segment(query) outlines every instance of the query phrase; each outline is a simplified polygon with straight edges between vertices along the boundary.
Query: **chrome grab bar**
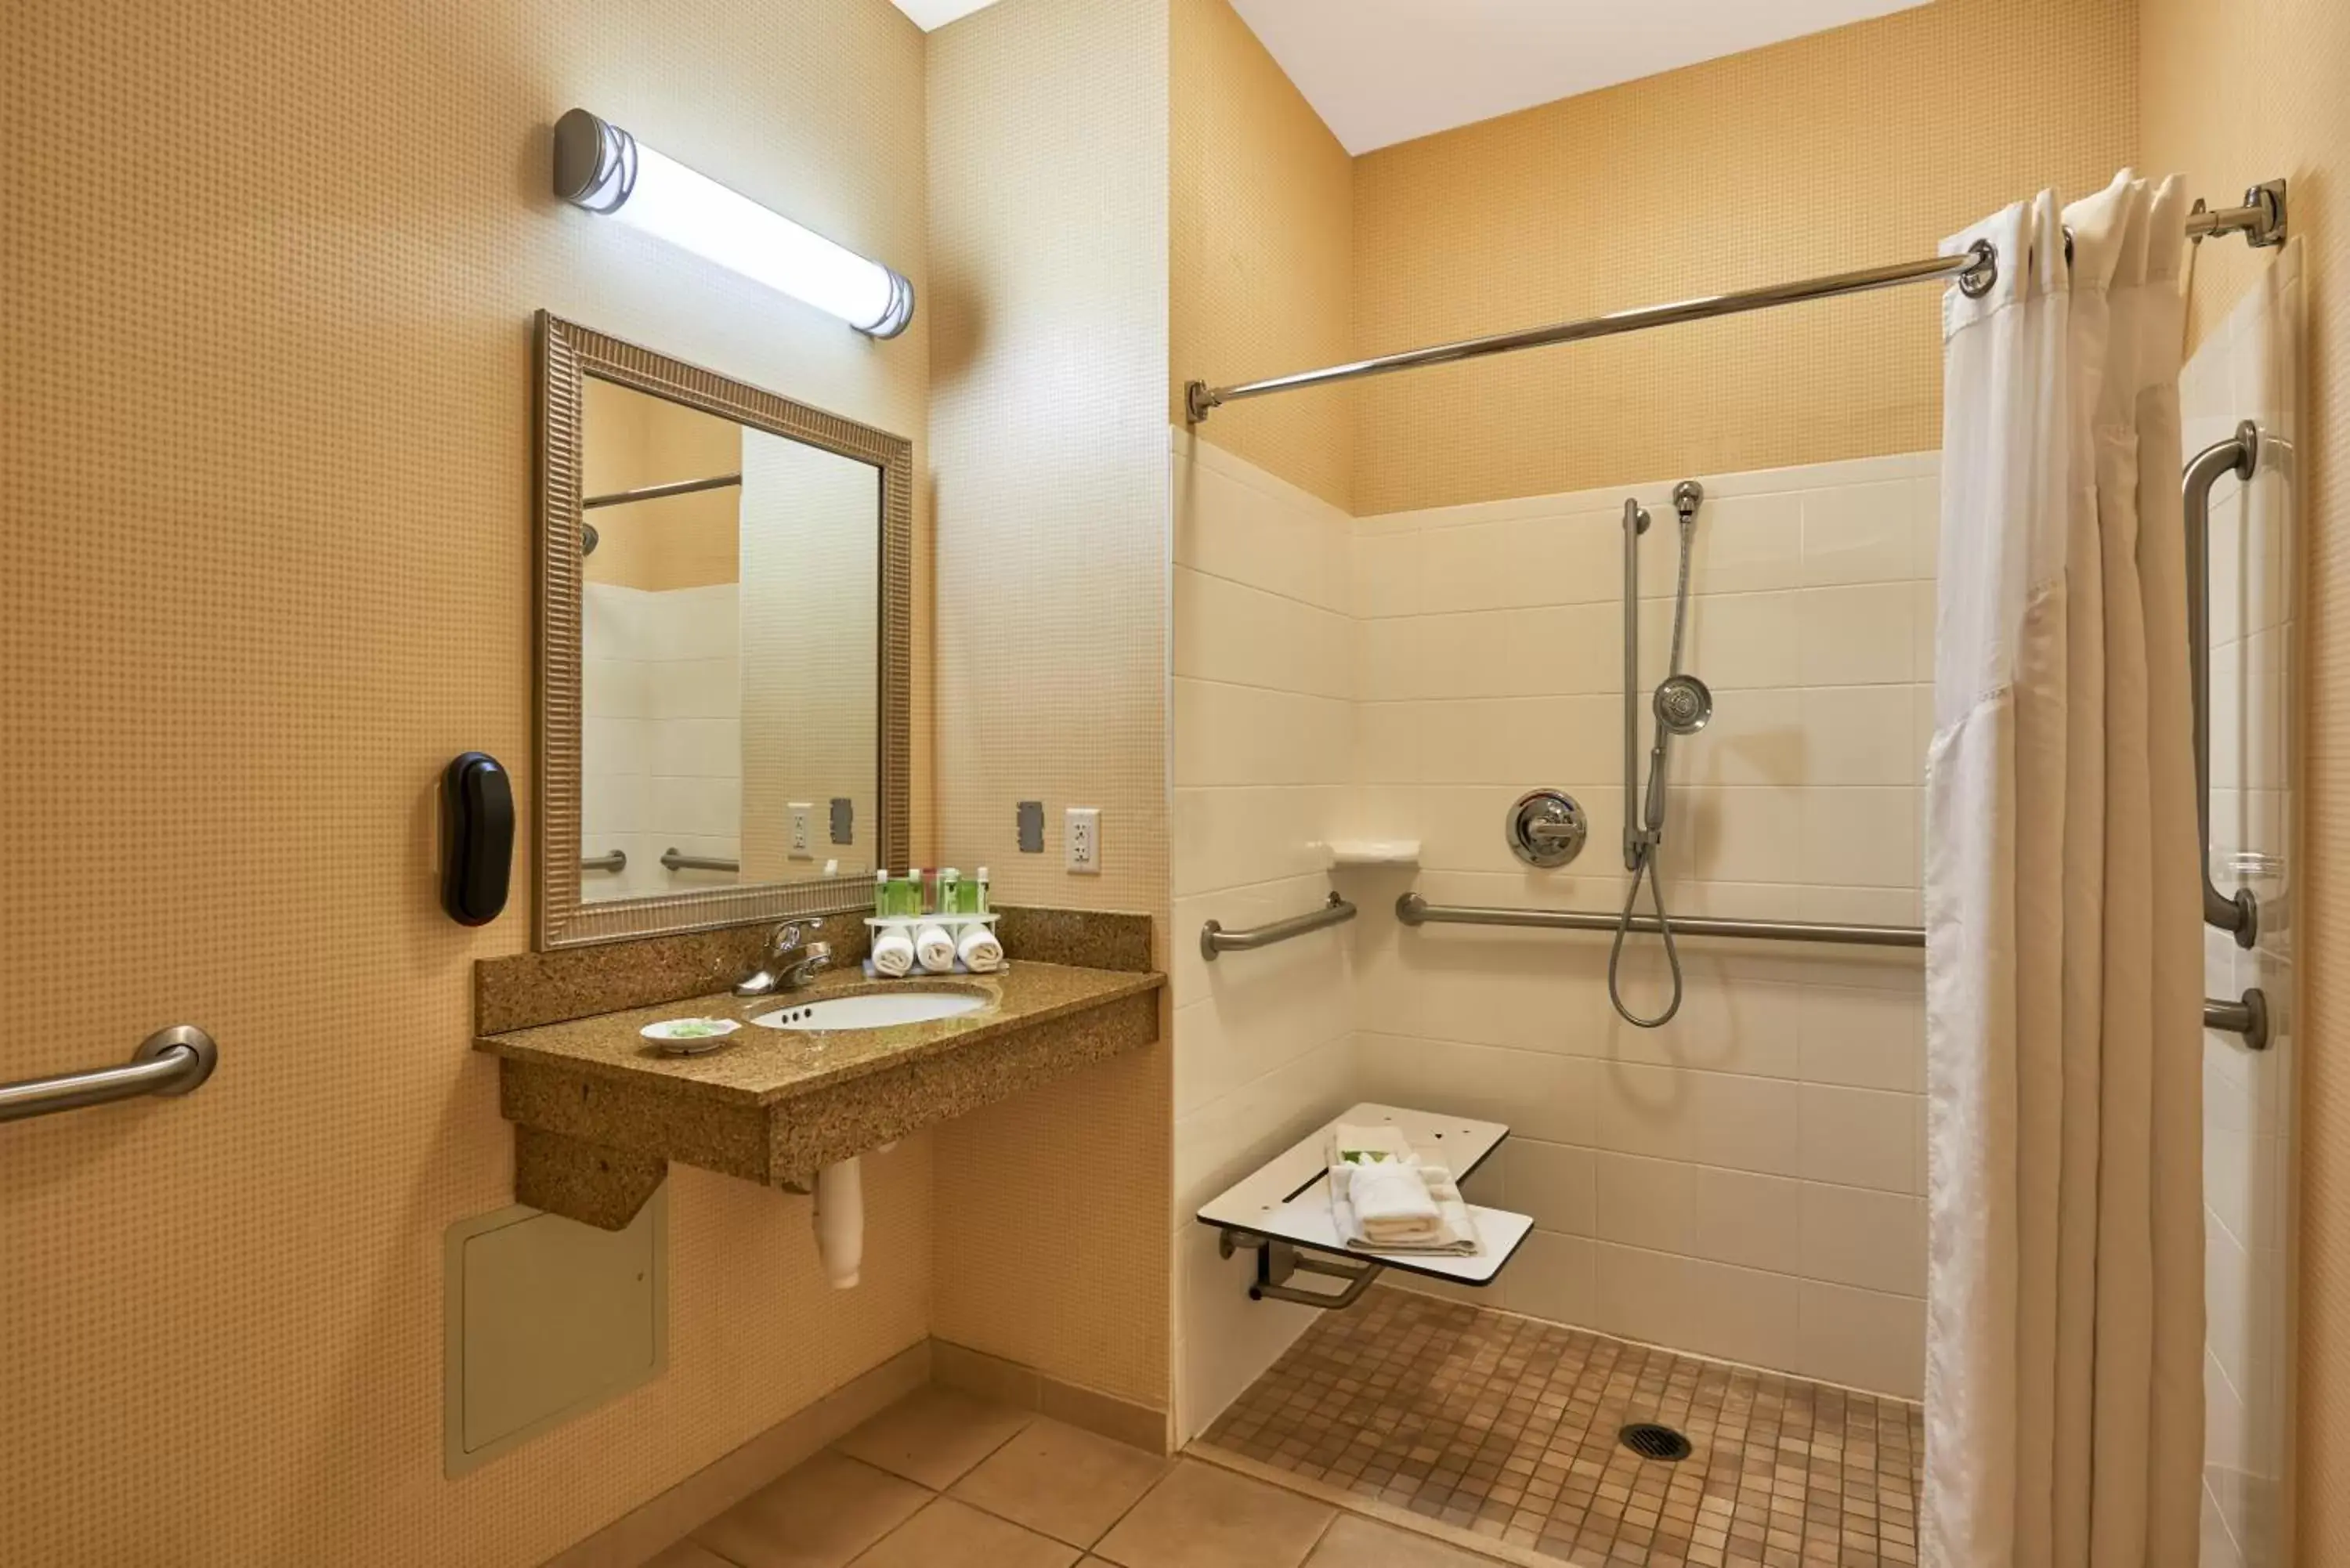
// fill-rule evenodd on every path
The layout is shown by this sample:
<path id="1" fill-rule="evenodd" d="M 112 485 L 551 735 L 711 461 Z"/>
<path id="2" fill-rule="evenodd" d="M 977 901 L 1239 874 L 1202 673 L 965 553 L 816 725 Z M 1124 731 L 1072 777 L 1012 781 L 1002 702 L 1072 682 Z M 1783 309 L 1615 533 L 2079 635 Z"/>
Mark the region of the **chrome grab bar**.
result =
<path id="1" fill-rule="evenodd" d="M 1201 948 L 1204 960 L 1213 962 L 1222 952 L 1256 950 L 1320 929 L 1345 923 L 1357 918 L 1357 909 L 1334 890 L 1323 907 L 1306 914 L 1245 930 L 1227 931 L 1214 919 L 1206 920 L 1201 930 Z"/>
<path id="2" fill-rule="evenodd" d="M 1677 917 L 1672 922 L 1675 935 L 1918 949 L 1925 947 L 1925 929 L 1917 927 Z M 1403 925 L 1455 924 L 1607 932 L 1615 931 L 1620 917 L 1602 912 L 1430 905 L 1418 893 L 1406 893 L 1397 899 L 1396 916 Z M 2204 1028 L 2241 1034 L 2249 1049 L 2264 1051 L 2270 1044 L 2271 1021 L 2264 992 L 2254 986 L 2234 1002 L 2206 999 L 2203 1005 Z M 1632 930 L 1654 935 L 1659 928 L 1653 917 L 1633 917 Z"/>
<path id="3" fill-rule="evenodd" d="M 1671 922 L 1674 934 L 1680 935 L 1890 947 L 1923 948 L 1922 928 L 1677 917 Z M 1398 899 L 1397 917 L 1406 926 L 1450 923 L 1613 932 L 1621 920 L 1617 914 L 1584 911 L 1430 905 L 1418 893 L 1406 893 Z M 1634 933 L 1657 935 L 1661 928 L 1654 916 L 1635 916 L 1629 927 Z"/>
<path id="4" fill-rule="evenodd" d="M 588 857 L 583 856 L 579 862 L 579 869 L 583 872 L 619 873 L 625 870 L 628 861 L 625 851 L 617 849 L 601 856 Z"/>
<path id="5" fill-rule="evenodd" d="M 690 856 L 671 847 L 665 850 L 660 858 L 660 864 L 671 871 L 686 870 L 740 873 L 739 859 Z"/>
<path id="6" fill-rule="evenodd" d="M 147 1096 L 171 1097 L 188 1094 L 204 1083 L 216 1066 L 218 1053 L 214 1041 L 202 1028 L 182 1023 L 158 1031 L 141 1043 L 129 1063 L 118 1066 L 0 1085 L 0 1123 Z"/>
<path id="7" fill-rule="evenodd" d="M 2220 891 L 2211 879 L 2210 645 L 2210 495 L 2219 479 L 2230 473 L 2247 483 L 2257 472 L 2262 432 L 2252 421 L 2243 421 L 2232 437 L 2206 448 L 2188 463 L 2182 483 L 2187 543 L 2189 638 L 2203 918 L 2207 925 L 2232 932 L 2240 948 L 2252 949 L 2258 935 L 2258 900 L 2250 888 L 2239 889 L 2232 898 Z"/>

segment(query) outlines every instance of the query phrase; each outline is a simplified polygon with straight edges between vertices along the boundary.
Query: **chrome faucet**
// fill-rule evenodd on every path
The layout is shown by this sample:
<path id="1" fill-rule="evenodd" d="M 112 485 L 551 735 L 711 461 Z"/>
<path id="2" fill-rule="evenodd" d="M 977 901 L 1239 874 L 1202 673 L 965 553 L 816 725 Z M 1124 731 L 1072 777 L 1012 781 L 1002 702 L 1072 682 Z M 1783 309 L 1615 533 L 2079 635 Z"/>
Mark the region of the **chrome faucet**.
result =
<path id="1" fill-rule="evenodd" d="M 822 929 L 821 918 L 805 921 L 786 921 L 775 929 L 761 965 L 733 989 L 735 996 L 748 998 L 766 996 L 779 992 L 803 990 L 811 985 L 816 976 L 831 967 L 831 950 L 828 942 L 804 940 L 804 932 Z"/>

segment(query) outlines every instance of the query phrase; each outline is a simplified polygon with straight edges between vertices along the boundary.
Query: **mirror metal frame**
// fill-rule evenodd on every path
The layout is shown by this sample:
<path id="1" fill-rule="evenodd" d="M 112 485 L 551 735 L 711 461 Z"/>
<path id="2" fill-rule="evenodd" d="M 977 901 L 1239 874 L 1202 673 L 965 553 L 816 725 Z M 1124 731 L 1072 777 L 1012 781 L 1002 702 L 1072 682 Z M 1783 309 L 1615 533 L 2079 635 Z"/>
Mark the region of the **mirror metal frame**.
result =
<path id="1" fill-rule="evenodd" d="M 583 380 L 589 375 L 874 466 L 880 472 L 876 866 L 903 864 L 910 846 L 913 483 L 911 441 L 541 312 L 537 316 L 535 497 L 537 518 L 537 836 L 539 884 L 535 932 L 537 951 L 866 908 L 870 886 L 833 880 L 766 883 L 593 902 L 580 898 L 582 587 Z"/>

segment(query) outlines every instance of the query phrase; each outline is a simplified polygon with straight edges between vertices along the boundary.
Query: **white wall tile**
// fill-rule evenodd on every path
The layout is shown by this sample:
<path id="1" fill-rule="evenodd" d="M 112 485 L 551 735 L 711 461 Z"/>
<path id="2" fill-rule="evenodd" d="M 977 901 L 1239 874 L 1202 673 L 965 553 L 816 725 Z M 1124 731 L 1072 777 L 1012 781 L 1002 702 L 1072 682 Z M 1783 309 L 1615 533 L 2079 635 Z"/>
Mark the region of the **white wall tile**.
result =
<path id="1" fill-rule="evenodd" d="M 1806 1281 L 1800 1285 L 1800 1350 L 1795 1370 L 1816 1379 L 1915 1400 L 1922 1397 L 1925 1327 L 1923 1300 Z"/>
<path id="2" fill-rule="evenodd" d="M 1916 1191 L 1914 1112 L 1917 1096 L 1806 1083 L 1801 1086 L 1801 1175 L 1812 1180 L 1903 1193 Z"/>

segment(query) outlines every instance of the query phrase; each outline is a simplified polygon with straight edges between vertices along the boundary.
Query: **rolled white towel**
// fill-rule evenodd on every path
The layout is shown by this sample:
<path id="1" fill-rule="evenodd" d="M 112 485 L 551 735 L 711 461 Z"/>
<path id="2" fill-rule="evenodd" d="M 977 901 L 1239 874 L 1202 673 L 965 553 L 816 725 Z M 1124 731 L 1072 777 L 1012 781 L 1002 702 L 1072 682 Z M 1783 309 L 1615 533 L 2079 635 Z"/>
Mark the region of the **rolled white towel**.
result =
<path id="1" fill-rule="evenodd" d="M 989 972 L 1000 968 L 1003 961 L 1003 950 L 993 930 L 986 926 L 974 924 L 964 930 L 957 946 L 957 954 L 965 968 L 973 972 Z"/>
<path id="2" fill-rule="evenodd" d="M 914 940 L 915 952 L 921 967 L 927 971 L 936 973 L 951 972 L 953 969 L 956 953 L 956 942 L 946 928 L 937 925 L 926 925 L 920 928 Z"/>
<path id="3" fill-rule="evenodd" d="M 914 941 L 904 926 L 877 927 L 871 951 L 871 961 L 876 972 L 887 978 L 899 978 L 910 972 L 916 962 L 917 953 Z"/>

